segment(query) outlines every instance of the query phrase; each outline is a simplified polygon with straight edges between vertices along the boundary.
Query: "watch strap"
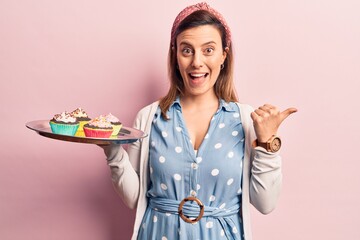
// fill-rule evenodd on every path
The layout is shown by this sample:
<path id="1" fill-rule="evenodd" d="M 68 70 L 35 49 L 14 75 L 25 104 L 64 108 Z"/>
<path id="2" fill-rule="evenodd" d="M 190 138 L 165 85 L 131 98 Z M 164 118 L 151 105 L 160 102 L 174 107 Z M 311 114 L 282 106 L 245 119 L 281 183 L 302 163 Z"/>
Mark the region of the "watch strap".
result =
<path id="1" fill-rule="evenodd" d="M 262 147 L 268 151 L 269 151 L 268 142 L 259 142 L 256 138 L 255 143 L 256 141 L 256 146 L 258 146 Z"/>
<path id="2" fill-rule="evenodd" d="M 259 146 L 265 149 L 266 151 L 271 152 L 276 152 L 280 149 L 281 145 L 281 141 L 280 138 L 275 135 L 274 135 L 266 142 L 260 142 L 256 139 L 253 143 L 253 146 L 254 148 Z M 280 140 L 280 145 L 278 149 L 275 150 L 271 148 L 272 143 L 277 137 L 279 142 Z"/>
<path id="3" fill-rule="evenodd" d="M 261 147 L 265 149 L 267 149 L 267 145 L 268 146 L 266 142 L 259 142 L 257 139 L 253 141 L 252 146 L 253 148 L 257 147 Z"/>

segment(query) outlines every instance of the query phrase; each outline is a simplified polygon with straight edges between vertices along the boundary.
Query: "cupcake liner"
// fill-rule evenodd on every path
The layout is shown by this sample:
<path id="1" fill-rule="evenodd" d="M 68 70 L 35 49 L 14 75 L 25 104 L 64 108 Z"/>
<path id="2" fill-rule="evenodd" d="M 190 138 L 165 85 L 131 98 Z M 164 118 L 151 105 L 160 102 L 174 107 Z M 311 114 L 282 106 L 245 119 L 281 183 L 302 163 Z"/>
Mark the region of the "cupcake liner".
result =
<path id="1" fill-rule="evenodd" d="M 89 120 L 85 120 L 87 121 L 79 121 L 79 127 L 76 132 L 75 135 L 75 136 L 84 137 L 85 137 L 85 135 L 83 127 L 85 124 L 89 122 Z"/>
<path id="2" fill-rule="evenodd" d="M 122 124 L 118 125 L 112 124 L 113 128 L 113 131 L 111 135 L 113 136 L 117 136 L 119 133 L 122 127 Z"/>
<path id="3" fill-rule="evenodd" d="M 77 131 L 75 134 L 76 137 L 86 137 L 84 131 Z"/>
<path id="4" fill-rule="evenodd" d="M 109 138 L 111 135 L 113 131 L 113 129 L 95 129 L 91 128 L 83 127 L 84 131 L 86 137 L 105 138 Z"/>
<path id="5" fill-rule="evenodd" d="M 58 134 L 73 136 L 74 136 L 79 126 L 79 124 L 65 124 L 57 123 L 50 121 L 49 123 L 52 131 L 53 133 Z"/>

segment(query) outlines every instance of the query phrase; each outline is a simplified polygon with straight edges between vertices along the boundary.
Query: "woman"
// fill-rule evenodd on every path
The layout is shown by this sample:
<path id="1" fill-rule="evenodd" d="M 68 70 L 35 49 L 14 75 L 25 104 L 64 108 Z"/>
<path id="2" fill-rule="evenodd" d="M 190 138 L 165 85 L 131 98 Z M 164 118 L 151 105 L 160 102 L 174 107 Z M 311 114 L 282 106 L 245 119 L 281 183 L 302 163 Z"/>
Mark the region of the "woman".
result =
<path id="1" fill-rule="evenodd" d="M 266 104 L 253 111 L 250 106 L 238 103 L 233 83 L 233 58 L 230 30 L 222 15 L 205 3 L 200 3 L 186 8 L 178 15 L 173 24 L 169 54 L 169 73 L 171 84 L 168 94 L 160 100 L 142 109 L 136 117 L 134 127 L 142 130 L 149 135 L 140 142 L 130 144 L 126 152 L 120 145 L 112 145 L 104 148 L 112 174 L 112 178 L 115 188 L 127 206 L 136 209 L 136 217 L 132 239 L 251 239 L 251 234 L 249 214 L 250 202 L 262 213 L 267 214 L 275 208 L 281 186 L 281 161 L 278 151 L 281 143 L 276 134 L 279 126 L 284 119 L 297 110 L 292 107 L 280 113 L 276 107 Z"/>

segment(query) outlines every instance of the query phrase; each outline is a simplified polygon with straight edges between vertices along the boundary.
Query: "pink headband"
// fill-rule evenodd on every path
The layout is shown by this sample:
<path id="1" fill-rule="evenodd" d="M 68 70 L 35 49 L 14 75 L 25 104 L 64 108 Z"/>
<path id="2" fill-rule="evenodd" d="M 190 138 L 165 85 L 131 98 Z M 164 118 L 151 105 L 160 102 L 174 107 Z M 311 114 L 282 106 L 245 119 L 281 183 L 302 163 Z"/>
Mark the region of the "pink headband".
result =
<path id="1" fill-rule="evenodd" d="M 189 6 L 184 9 L 179 13 L 174 22 L 172 27 L 171 34 L 171 44 L 174 45 L 175 41 L 175 33 L 179 26 L 182 21 L 188 16 L 194 12 L 201 10 L 205 10 L 214 15 L 220 22 L 224 27 L 226 32 L 226 47 L 230 47 L 231 37 L 231 31 L 222 15 L 214 9 L 209 6 L 206 2 L 202 2 L 194 5 Z"/>

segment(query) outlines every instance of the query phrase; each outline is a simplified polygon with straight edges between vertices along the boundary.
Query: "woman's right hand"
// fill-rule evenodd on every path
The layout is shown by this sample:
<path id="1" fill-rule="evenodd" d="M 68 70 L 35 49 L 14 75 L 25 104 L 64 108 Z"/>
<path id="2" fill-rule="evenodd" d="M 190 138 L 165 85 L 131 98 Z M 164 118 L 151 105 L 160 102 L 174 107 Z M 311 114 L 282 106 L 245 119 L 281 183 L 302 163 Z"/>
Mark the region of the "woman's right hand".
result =
<path id="1" fill-rule="evenodd" d="M 265 104 L 257 109 L 251 113 L 251 117 L 253 121 L 256 135 L 259 142 L 267 142 L 271 136 L 276 135 L 279 127 L 282 122 L 290 115 L 298 111 L 296 108 L 289 108 L 281 112 L 278 108 L 274 106 L 269 104 Z"/>

